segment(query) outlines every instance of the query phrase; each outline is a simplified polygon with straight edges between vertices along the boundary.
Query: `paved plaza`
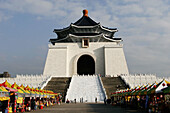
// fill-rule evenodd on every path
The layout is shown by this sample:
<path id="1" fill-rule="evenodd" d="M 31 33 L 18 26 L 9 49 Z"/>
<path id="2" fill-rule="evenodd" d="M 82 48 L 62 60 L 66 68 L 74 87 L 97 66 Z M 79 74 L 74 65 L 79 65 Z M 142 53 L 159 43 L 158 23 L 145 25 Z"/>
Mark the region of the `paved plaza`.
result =
<path id="1" fill-rule="evenodd" d="M 41 109 L 34 111 L 31 112 L 34 113 L 145 113 L 144 111 L 136 110 L 132 110 L 128 108 L 122 108 L 118 106 L 106 105 L 105 105 L 102 103 L 83 103 L 71 104 L 67 104 L 63 103 L 65 104 L 51 106 L 49 107 L 45 107 L 44 109 L 40 110 Z"/>

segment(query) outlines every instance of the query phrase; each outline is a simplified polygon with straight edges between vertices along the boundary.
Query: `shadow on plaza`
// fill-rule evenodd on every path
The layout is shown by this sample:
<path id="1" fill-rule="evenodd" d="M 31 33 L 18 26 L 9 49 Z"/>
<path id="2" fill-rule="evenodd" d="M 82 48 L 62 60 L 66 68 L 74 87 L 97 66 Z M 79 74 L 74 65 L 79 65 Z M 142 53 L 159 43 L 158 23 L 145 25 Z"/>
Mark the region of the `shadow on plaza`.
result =
<path id="1" fill-rule="evenodd" d="M 107 105 L 104 105 L 104 103 L 76 103 L 78 104 L 72 103 L 69 104 L 63 103 L 61 105 L 57 105 L 57 104 L 53 106 L 45 107 L 41 110 L 39 109 L 35 111 L 31 111 L 34 113 L 147 113 L 143 111 L 142 111 L 129 108 L 123 108 L 119 106 L 112 106 L 111 104 Z"/>
<path id="2" fill-rule="evenodd" d="M 145 113 L 147 112 L 142 110 L 136 109 L 134 109 L 127 107 L 114 106 L 110 104 L 106 105 L 105 105 L 101 103 L 90 103 L 92 104 L 88 104 L 91 109 L 90 108 L 89 112 L 100 113 Z"/>

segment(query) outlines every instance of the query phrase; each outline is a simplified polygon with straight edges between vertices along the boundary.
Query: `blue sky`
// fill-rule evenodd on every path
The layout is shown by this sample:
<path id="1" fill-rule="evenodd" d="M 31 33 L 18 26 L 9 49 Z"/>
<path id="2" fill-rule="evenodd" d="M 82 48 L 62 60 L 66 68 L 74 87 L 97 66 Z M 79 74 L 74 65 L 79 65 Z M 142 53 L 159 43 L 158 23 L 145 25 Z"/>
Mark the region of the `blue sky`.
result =
<path id="1" fill-rule="evenodd" d="M 123 38 L 124 49 L 128 66 L 130 73 L 151 73 L 156 74 L 159 76 L 170 76 L 170 54 L 169 50 L 170 40 L 170 4 L 169 0 L 78 0 L 11 0 L 0 0 L 0 73 L 7 71 L 13 75 L 20 74 L 42 74 L 48 50 L 48 42 L 50 38 L 55 38 L 57 34 L 53 33 L 53 29 L 58 28 L 60 29 L 67 26 L 81 18 L 83 9 L 88 9 L 90 17 L 97 22 L 99 22 L 103 25 L 109 27 L 114 27 L 118 28 L 119 32 L 114 36 Z"/>

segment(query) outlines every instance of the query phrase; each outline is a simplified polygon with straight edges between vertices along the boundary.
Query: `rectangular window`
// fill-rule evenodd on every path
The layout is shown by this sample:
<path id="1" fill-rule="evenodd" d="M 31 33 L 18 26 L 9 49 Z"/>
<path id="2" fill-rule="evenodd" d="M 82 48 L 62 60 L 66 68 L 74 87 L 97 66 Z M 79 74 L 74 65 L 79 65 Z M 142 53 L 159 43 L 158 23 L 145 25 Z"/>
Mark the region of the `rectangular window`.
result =
<path id="1" fill-rule="evenodd" d="M 83 40 L 82 38 L 82 47 L 86 48 L 89 47 L 89 39 L 88 38 L 84 38 Z"/>

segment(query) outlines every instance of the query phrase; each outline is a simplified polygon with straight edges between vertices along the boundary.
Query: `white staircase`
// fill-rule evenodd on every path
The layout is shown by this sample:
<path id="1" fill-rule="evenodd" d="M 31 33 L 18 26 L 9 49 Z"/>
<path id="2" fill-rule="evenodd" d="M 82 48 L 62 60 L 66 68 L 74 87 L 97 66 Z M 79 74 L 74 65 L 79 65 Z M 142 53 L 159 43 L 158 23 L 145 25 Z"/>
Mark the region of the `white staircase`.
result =
<path id="1" fill-rule="evenodd" d="M 95 102 L 95 99 L 96 97 L 98 102 L 103 102 L 105 97 L 106 97 L 105 89 L 103 87 L 99 76 L 95 75 L 90 75 L 92 76 L 73 76 L 68 90 L 67 91 L 66 99 L 64 100 L 68 100 L 67 99 L 71 101 L 74 101 L 75 98 L 77 102 L 80 102 L 80 98 L 81 100 L 83 97 L 83 102 Z"/>

